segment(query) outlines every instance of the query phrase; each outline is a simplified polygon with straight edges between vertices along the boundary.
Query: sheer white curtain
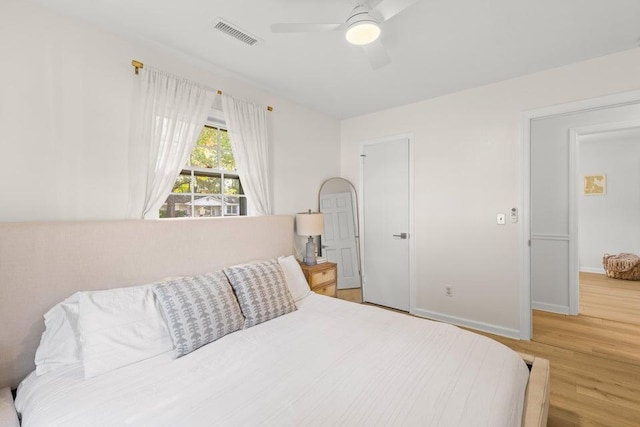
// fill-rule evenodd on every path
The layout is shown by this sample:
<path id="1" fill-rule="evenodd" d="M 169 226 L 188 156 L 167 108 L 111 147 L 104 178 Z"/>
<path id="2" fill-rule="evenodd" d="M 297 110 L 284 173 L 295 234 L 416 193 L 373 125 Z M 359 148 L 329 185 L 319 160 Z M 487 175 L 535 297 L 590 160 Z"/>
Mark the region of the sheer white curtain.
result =
<path id="1" fill-rule="evenodd" d="M 145 67 L 142 71 L 142 81 L 140 97 L 140 108 L 134 121 L 134 128 L 130 154 L 131 192 L 129 208 L 129 216 L 133 218 L 158 218 L 158 211 L 166 199 L 180 171 L 185 164 L 206 121 L 207 115 L 211 108 L 215 94 L 212 90 L 192 81 L 169 74 L 151 67 Z"/>
<path id="2" fill-rule="evenodd" d="M 258 215 L 272 215 L 270 187 L 271 189 L 271 182 L 269 147 L 267 125 L 267 111 L 266 106 L 258 105 L 223 94 L 222 99 L 222 105 L 236 166 L 244 191 L 247 196 L 250 213 Z"/>

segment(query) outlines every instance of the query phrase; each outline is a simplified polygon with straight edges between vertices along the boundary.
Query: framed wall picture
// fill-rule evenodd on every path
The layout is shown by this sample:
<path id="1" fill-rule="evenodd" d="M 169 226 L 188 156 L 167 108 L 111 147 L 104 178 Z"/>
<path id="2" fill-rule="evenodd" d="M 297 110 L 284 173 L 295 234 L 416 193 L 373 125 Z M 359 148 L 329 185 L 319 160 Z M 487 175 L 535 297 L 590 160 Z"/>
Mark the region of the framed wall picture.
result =
<path id="1" fill-rule="evenodd" d="M 583 183 L 583 195 L 606 195 L 606 174 L 599 174 L 597 175 L 585 175 Z"/>

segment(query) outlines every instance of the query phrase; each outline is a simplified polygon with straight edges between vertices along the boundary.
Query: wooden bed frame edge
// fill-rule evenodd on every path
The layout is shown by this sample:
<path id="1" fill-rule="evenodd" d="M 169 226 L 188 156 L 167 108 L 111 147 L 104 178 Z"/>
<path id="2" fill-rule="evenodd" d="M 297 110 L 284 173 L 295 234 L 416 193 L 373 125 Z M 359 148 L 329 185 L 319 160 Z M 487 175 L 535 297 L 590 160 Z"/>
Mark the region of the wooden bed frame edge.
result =
<path id="1" fill-rule="evenodd" d="M 549 360 L 524 353 L 519 353 L 522 358 L 530 368 L 529 380 L 526 389 L 522 420 L 522 427 L 546 427 L 547 423 L 549 407 L 550 371 Z"/>

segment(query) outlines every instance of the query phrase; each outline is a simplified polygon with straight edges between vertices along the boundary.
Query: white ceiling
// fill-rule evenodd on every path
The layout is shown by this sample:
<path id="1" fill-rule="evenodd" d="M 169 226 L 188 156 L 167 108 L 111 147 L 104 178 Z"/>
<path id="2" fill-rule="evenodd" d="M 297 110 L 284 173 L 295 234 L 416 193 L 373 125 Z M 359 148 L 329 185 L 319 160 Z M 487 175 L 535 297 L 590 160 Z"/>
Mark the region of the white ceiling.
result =
<path id="1" fill-rule="evenodd" d="M 32 0 L 43 5 L 97 24 L 117 33 L 151 40 L 210 63 L 214 69 L 224 69 L 278 95 L 340 119 L 355 116 L 470 88 L 636 47 L 640 33 L 640 0 L 421 0 L 382 25 L 381 40 L 388 50 L 392 63 L 376 71 L 372 70 L 361 48 L 349 45 L 341 32 L 302 34 L 271 34 L 270 24 L 282 22 L 343 22 L 354 5 L 350 0 Z M 263 42 L 251 47 L 213 29 L 213 22 L 218 16 L 261 38 Z"/>

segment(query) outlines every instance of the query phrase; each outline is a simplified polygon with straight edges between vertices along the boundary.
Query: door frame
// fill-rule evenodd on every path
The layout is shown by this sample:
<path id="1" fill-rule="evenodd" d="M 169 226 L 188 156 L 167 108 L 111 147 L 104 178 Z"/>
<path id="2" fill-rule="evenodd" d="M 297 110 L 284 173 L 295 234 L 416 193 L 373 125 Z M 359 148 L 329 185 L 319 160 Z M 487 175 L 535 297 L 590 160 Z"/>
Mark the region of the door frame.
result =
<path id="1" fill-rule="evenodd" d="M 409 153 L 408 166 L 409 204 L 408 208 L 409 220 L 408 230 L 409 240 L 409 313 L 414 314 L 416 305 L 415 263 L 415 243 L 416 239 L 415 235 L 414 200 L 415 179 L 414 158 L 414 133 L 403 133 L 374 139 L 361 141 L 358 150 L 360 158 L 359 165 L 359 184 L 358 189 L 362 203 L 359 204 L 358 209 L 359 224 L 360 230 L 364 231 L 364 195 L 363 191 L 364 187 L 363 152 L 365 146 L 372 145 L 404 139 L 408 140 L 408 149 Z M 363 302 L 366 297 L 366 261 L 364 249 L 365 241 L 364 232 L 360 232 L 360 248 L 362 267 L 362 290 Z"/>
<path id="2" fill-rule="evenodd" d="M 521 169 L 520 188 L 521 220 L 519 230 L 519 240 L 520 254 L 519 258 L 520 280 L 520 339 L 529 340 L 533 337 L 531 289 L 531 179 L 531 121 L 535 119 L 549 118 L 563 115 L 635 104 L 640 103 L 640 90 L 619 93 L 522 112 L 520 122 L 520 165 Z M 569 228 L 570 250 L 569 259 L 570 265 L 579 266 L 579 260 L 577 254 L 577 198 L 574 190 L 577 185 L 577 166 L 573 163 L 577 161 L 577 153 L 573 152 L 568 168 L 573 168 L 569 175 L 570 180 L 569 187 L 572 192 L 569 196 Z M 570 279 L 570 307 L 578 307 L 579 302 L 575 297 L 575 291 L 579 296 L 579 286 L 576 273 Z M 581 131 L 577 130 L 576 141 Z M 573 142 L 569 148 L 572 150 Z"/>

